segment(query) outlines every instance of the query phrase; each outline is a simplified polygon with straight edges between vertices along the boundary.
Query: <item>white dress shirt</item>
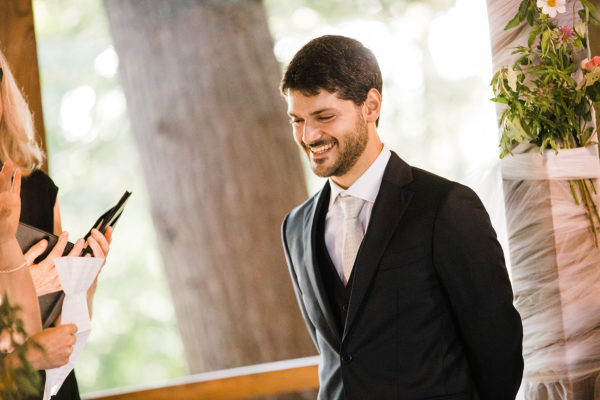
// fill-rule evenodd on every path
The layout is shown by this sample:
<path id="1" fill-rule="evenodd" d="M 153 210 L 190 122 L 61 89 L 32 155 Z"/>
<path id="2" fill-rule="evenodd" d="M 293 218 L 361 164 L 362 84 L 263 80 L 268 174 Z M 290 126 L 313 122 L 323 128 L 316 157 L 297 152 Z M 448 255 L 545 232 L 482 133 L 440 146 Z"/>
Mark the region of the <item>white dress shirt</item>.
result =
<path id="1" fill-rule="evenodd" d="M 359 219 L 365 233 L 370 219 L 374 203 L 380 188 L 384 172 L 392 152 L 387 147 L 383 146 L 382 150 L 376 159 L 362 175 L 347 189 L 342 188 L 329 179 L 329 183 L 331 188 L 331 196 L 325 222 L 325 243 L 330 257 L 334 265 L 341 280 L 344 282 L 342 261 L 345 232 L 344 215 L 340 204 L 336 201 L 339 194 L 344 194 L 356 197 L 364 200 L 365 202 L 359 214 Z"/>

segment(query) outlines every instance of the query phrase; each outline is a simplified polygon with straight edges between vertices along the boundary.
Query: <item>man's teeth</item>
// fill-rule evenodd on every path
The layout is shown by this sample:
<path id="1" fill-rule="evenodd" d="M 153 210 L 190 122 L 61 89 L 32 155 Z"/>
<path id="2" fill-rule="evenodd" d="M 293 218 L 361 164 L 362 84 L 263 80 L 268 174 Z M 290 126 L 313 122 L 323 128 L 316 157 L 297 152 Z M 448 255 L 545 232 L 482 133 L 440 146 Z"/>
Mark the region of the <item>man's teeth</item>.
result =
<path id="1" fill-rule="evenodd" d="M 314 153 L 321 153 L 326 151 L 333 147 L 334 143 L 330 143 L 328 144 L 317 147 L 314 147 L 309 150 Z"/>

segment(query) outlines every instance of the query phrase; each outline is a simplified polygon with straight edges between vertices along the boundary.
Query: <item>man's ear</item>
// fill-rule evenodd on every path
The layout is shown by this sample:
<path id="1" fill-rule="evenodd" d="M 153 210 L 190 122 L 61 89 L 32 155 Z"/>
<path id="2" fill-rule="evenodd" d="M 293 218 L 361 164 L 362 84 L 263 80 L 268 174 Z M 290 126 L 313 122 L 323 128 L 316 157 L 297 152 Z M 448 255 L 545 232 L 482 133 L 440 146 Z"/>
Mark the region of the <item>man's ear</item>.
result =
<path id="1" fill-rule="evenodd" d="M 382 100 L 381 95 L 377 89 L 371 88 L 367 94 L 367 96 L 363 104 L 363 114 L 366 122 L 368 123 L 370 122 L 375 123 L 378 119 L 380 114 L 381 108 L 381 104 Z"/>

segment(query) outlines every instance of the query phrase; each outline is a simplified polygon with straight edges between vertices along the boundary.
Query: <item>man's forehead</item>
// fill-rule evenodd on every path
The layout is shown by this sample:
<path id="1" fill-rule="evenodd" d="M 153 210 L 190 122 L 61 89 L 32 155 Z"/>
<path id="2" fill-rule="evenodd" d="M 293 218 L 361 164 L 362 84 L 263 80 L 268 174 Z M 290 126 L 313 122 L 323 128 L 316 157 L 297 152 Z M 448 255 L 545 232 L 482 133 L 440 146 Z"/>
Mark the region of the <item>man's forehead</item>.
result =
<path id="1" fill-rule="evenodd" d="M 339 98 L 336 94 L 321 90 L 315 95 L 309 95 L 297 90 L 288 90 L 286 97 L 288 108 L 288 114 L 305 113 L 309 114 L 314 113 L 322 109 L 325 109 L 337 107 L 340 103 L 346 101 Z"/>

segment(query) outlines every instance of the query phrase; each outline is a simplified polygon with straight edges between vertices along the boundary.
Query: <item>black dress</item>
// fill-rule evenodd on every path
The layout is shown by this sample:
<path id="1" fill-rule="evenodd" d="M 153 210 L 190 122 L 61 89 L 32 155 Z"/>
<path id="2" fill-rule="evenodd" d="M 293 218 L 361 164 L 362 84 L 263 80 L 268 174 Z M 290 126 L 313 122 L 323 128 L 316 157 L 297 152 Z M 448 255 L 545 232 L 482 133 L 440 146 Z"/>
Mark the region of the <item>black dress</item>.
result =
<path id="1" fill-rule="evenodd" d="M 21 210 L 20 221 L 51 233 L 53 232 L 54 222 L 54 208 L 58 189 L 50 177 L 40 170 L 35 170 L 32 174 L 22 179 L 21 192 Z M 64 382 L 56 396 L 52 396 L 54 400 L 79 400 L 80 397 L 74 371 L 71 371 Z M 42 391 L 45 378 L 45 371 L 40 371 L 42 378 Z"/>

